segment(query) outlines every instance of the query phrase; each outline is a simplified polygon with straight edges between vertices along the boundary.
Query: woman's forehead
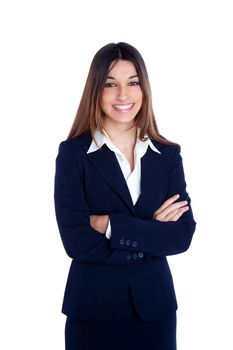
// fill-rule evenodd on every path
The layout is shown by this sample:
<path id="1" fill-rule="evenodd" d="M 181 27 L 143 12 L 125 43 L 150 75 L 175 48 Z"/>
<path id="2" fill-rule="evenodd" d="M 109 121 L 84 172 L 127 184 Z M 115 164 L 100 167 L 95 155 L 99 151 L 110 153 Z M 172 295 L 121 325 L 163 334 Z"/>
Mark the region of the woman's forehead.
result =
<path id="1" fill-rule="evenodd" d="M 134 65 L 131 61 L 125 60 L 118 60 L 117 62 L 113 61 L 108 72 L 108 76 L 110 76 L 115 79 L 119 76 L 126 76 L 129 78 L 133 76 L 137 75 L 137 73 L 136 69 Z"/>

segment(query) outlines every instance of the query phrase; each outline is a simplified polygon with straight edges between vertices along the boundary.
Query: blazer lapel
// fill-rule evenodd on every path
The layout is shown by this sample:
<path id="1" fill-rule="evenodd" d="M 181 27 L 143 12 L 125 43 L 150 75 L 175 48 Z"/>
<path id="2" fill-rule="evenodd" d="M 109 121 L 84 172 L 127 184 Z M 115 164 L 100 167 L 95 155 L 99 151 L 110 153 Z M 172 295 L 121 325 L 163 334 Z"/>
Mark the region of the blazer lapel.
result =
<path id="1" fill-rule="evenodd" d="M 151 210 L 151 215 L 157 209 L 161 199 L 160 192 L 162 193 L 164 189 L 163 183 L 164 181 L 164 176 L 160 173 L 162 172 L 161 159 L 161 155 L 155 152 L 148 147 L 147 151 L 141 159 L 141 193 L 135 205 L 135 211 L 145 212 L 149 213 Z"/>
<path id="2" fill-rule="evenodd" d="M 114 153 L 104 144 L 99 150 L 87 154 L 88 159 L 90 160 L 95 167 L 105 180 L 112 188 L 125 202 L 131 211 L 134 213 L 134 208 L 131 196 L 126 182 L 117 159 Z M 91 136 L 87 135 L 83 140 L 83 144 L 87 153 L 88 149 L 92 140 Z"/>

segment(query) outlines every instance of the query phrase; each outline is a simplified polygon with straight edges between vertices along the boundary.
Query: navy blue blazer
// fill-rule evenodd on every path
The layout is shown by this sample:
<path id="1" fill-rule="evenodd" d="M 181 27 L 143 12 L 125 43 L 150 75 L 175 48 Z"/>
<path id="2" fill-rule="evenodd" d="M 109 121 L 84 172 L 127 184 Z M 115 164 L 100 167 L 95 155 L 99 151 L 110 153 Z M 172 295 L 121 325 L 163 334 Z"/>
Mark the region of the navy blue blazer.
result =
<path id="1" fill-rule="evenodd" d="M 91 134 L 87 133 L 61 142 L 56 160 L 55 185 L 54 196 L 56 217 L 62 241 L 67 254 L 72 260 L 66 285 L 62 308 L 62 312 L 67 315 L 78 319 L 98 321 L 111 320 L 131 320 L 137 312 L 143 320 L 155 320 L 166 316 L 177 309 L 177 302 L 171 273 L 167 261 L 166 256 L 184 252 L 189 248 L 196 225 L 190 204 L 190 198 L 187 191 L 179 145 L 167 145 L 151 140 L 161 153 L 154 152 L 149 148 L 141 160 L 141 193 L 137 202 L 133 204 L 128 188 L 115 154 L 105 144 L 98 151 L 87 154 L 88 149 L 92 141 Z M 181 195 L 179 200 L 187 200 L 190 208 L 177 222 L 162 222 L 152 219 L 154 211 L 159 208 L 166 199 L 177 193 Z M 111 240 L 107 239 L 105 235 L 97 231 L 90 226 L 89 215 L 99 215 L 108 214 L 111 222 Z"/>

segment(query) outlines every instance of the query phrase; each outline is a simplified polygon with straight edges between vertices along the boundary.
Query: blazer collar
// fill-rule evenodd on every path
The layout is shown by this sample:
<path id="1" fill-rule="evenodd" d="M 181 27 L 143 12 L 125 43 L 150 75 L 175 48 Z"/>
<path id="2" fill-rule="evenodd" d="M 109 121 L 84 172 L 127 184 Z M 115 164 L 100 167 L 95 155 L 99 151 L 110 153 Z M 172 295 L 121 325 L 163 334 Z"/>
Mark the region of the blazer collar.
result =
<path id="1" fill-rule="evenodd" d="M 112 142 L 109 136 L 106 132 L 102 133 L 98 130 L 96 130 L 94 135 L 95 141 L 96 139 L 97 145 L 94 140 L 94 138 L 87 152 L 88 153 L 95 152 L 105 144 L 109 147 L 108 148 L 114 152 L 121 154 L 121 153 L 118 149 Z M 145 141 L 141 141 L 139 138 L 140 129 L 138 127 L 137 132 L 137 142 L 135 148 L 139 154 L 144 154 L 149 146 L 155 152 L 161 153 L 160 152 L 155 146 L 149 138 Z"/>
<path id="2" fill-rule="evenodd" d="M 135 208 L 140 202 L 144 198 L 148 200 L 150 193 L 151 186 L 154 186 L 154 180 L 156 177 L 155 173 L 157 169 L 156 165 L 160 160 L 161 155 L 157 152 L 154 151 L 149 147 L 144 155 L 141 159 L 141 194 L 137 202 L 133 205 L 130 193 L 126 182 L 117 159 L 115 153 L 109 149 L 105 143 L 97 150 L 87 154 L 87 152 L 91 145 L 92 141 L 92 137 L 90 133 L 82 135 L 80 140 L 88 158 L 96 169 L 102 176 L 105 180 L 112 188 L 125 202 L 132 213 L 135 213 Z M 155 142 L 152 140 L 149 141 L 155 146 L 152 142 Z"/>

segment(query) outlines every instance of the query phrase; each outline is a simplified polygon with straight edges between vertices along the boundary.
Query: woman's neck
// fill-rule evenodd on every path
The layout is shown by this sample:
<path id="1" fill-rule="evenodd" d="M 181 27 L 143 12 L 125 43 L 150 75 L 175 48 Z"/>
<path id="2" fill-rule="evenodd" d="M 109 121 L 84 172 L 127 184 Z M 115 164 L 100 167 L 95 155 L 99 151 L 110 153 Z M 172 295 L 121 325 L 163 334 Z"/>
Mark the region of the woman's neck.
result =
<path id="1" fill-rule="evenodd" d="M 126 150 L 133 149 L 135 145 L 137 134 L 137 128 L 133 125 L 130 127 L 129 125 L 119 124 L 113 126 L 108 123 L 104 123 L 104 130 L 107 134 L 107 135 L 116 146 L 122 151 Z"/>

